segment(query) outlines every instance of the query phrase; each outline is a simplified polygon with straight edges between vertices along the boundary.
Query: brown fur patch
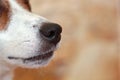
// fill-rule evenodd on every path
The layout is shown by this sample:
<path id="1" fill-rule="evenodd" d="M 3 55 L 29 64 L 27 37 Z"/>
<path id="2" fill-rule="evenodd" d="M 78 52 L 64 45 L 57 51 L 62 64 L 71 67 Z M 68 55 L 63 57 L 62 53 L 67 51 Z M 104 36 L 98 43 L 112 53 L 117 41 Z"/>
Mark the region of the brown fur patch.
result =
<path id="1" fill-rule="evenodd" d="M 29 0 L 16 0 L 21 6 L 30 11 L 31 11 L 31 6 L 30 8 Z"/>
<path id="2" fill-rule="evenodd" d="M 9 10 L 10 12 L 8 1 L 6 0 L 0 0 L 0 30 L 1 30 L 5 29 L 6 25 L 9 20 Z"/>
<path id="3" fill-rule="evenodd" d="M 6 28 L 6 25 L 9 21 L 10 11 L 10 7 L 8 1 L 9 0 L 0 0 L 0 30 L 2 30 Z M 31 11 L 31 6 L 30 8 L 29 0 L 17 0 L 18 3 L 22 6 L 24 6 L 22 7 L 29 11 Z"/>

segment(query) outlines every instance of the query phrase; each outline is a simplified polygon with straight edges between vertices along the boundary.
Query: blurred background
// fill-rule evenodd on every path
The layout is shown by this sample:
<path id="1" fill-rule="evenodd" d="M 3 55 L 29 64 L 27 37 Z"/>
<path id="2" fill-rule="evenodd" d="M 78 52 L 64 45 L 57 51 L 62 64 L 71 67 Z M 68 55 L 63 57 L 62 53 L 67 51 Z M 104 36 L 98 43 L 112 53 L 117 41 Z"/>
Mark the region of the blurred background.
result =
<path id="1" fill-rule="evenodd" d="M 16 75 L 15 76 L 15 80 L 117 80 L 119 79 L 118 68 L 118 55 L 117 50 L 118 52 L 117 45 L 117 39 L 118 23 L 117 6 L 117 0 L 30 0 L 30 2 L 32 6 L 32 11 L 35 13 L 45 17 L 50 20 L 50 21 L 55 22 L 61 25 L 63 29 L 61 44 L 59 49 L 55 52 L 55 56 L 48 66 L 40 68 L 41 69 L 25 69 L 19 68 L 15 71 Z"/>

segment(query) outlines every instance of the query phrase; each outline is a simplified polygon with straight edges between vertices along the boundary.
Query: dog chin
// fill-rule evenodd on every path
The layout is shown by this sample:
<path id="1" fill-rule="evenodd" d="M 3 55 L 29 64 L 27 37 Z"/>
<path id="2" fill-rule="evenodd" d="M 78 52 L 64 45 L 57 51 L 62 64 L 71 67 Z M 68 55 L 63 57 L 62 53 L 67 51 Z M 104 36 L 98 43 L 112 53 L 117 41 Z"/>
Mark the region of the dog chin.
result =
<path id="1" fill-rule="evenodd" d="M 15 67 L 29 68 L 37 68 L 42 67 L 48 65 L 48 64 L 52 59 L 53 56 L 52 56 L 49 58 L 44 60 L 43 58 L 43 60 L 29 61 L 24 62 L 23 60 L 9 60 L 8 63 L 11 63 L 9 64 Z"/>
<path id="2" fill-rule="evenodd" d="M 17 67 L 30 68 L 38 68 L 42 66 L 45 66 L 49 63 L 53 56 L 53 51 L 49 52 L 45 54 L 34 56 L 27 58 L 11 57 L 8 57 L 9 64 L 10 63 L 12 64 L 10 65 L 15 65 Z"/>
<path id="3" fill-rule="evenodd" d="M 48 65 L 48 64 L 51 60 L 51 58 L 50 58 L 46 60 L 41 60 L 32 62 L 28 62 L 24 63 L 24 62 L 20 65 L 19 66 L 19 67 L 26 68 L 38 68 Z"/>

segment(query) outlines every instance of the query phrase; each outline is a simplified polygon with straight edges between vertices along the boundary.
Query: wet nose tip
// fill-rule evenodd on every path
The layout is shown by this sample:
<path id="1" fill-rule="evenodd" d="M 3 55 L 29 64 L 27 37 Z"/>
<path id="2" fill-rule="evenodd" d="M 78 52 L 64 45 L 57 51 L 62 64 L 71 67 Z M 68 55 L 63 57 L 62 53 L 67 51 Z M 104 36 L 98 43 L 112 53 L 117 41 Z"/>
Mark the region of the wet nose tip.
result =
<path id="1" fill-rule="evenodd" d="M 39 32 L 41 32 L 39 33 L 43 36 L 41 37 L 46 40 L 55 44 L 59 42 L 61 37 L 61 35 L 60 35 L 62 31 L 62 30 L 61 26 L 55 23 L 44 23 L 41 27 Z"/>

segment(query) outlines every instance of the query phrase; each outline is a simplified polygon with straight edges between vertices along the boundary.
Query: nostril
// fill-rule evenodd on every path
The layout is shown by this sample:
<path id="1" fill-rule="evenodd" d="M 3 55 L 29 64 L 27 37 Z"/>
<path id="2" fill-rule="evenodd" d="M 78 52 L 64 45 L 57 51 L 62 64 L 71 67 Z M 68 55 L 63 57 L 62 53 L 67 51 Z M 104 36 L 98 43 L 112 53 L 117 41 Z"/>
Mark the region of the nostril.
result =
<path id="1" fill-rule="evenodd" d="M 41 29 L 40 33 L 41 31 L 42 35 L 48 39 L 52 39 L 55 38 L 56 34 L 56 31 L 53 30 L 43 31 Z"/>
<path id="2" fill-rule="evenodd" d="M 48 33 L 47 37 L 51 39 L 55 37 L 56 33 L 56 31 L 52 31 L 48 32 Z"/>

